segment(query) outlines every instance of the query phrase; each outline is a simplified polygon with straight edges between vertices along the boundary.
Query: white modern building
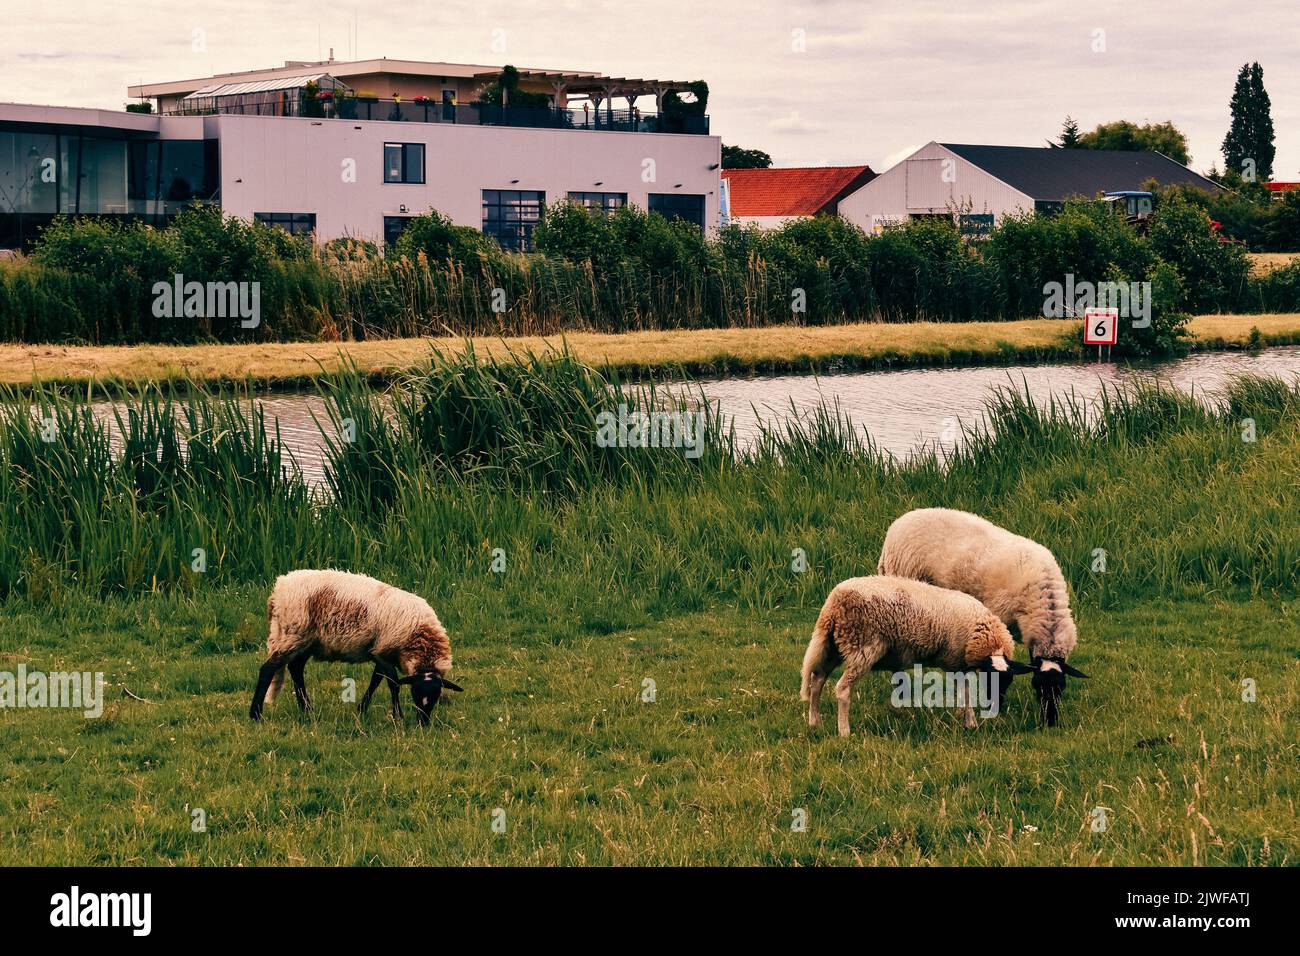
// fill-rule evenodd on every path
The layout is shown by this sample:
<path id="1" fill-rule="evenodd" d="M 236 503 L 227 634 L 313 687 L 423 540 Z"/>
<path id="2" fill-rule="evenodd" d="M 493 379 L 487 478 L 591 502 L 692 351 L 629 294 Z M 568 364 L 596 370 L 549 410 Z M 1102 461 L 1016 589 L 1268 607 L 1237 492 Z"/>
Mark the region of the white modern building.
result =
<path id="1" fill-rule="evenodd" d="M 435 208 L 459 224 L 480 228 L 509 248 L 528 249 L 543 204 L 567 198 L 604 211 L 629 203 L 713 229 L 719 220 L 720 140 L 709 134 L 703 103 L 688 99 L 696 84 L 606 77 L 592 73 L 517 71 L 518 89 L 532 95 L 527 106 L 464 102 L 469 93 L 501 79 L 505 69 L 375 60 L 353 65 L 324 61 L 256 73 L 131 88 L 132 93 L 156 98 L 161 114 L 0 104 L 0 248 L 29 241 L 56 214 L 115 216 L 160 223 L 194 201 L 216 202 L 229 213 L 282 226 L 292 232 L 314 231 L 319 241 L 345 236 L 392 242 L 409 218 Z M 389 92 L 381 98 L 348 84 L 357 75 Z M 655 108 L 642 113 L 636 101 L 653 96 Z"/>
<path id="2" fill-rule="evenodd" d="M 948 144 L 931 142 L 839 201 L 838 214 L 872 233 L 888 225 L 931 216 L 957 217 L 964 231 L 975 234 L 986 231 L 1008 214 L 1035 210 L 1051 212 L 1072 197 L 1094 198 L 1100 193 L 1145 190 L 1151 181 L 1163 185 L 1183 184 L 1218 192 L 1219 185 L 1158 152 Z"/>

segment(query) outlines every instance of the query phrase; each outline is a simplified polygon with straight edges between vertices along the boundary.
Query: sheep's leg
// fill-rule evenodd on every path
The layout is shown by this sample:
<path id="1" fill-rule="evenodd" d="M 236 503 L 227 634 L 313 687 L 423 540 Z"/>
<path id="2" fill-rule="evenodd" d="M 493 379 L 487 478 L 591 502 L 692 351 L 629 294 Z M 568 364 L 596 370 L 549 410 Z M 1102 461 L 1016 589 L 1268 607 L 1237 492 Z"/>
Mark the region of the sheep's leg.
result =
<path id="1" fill-rule="evenodd" d="M 809 699 L 808 722 L 809 726 L 814 728 L 820 725 L 820 699 L 822 691 L 829 675 L 814 672 L 809 679 Z"/>
<path id="2" fill-rule="evenodd" d="M 845 657 L 844 670 L 836 685 L 836 694 L 838 706 L 838 731 L 840 736 L 849 736 L 850 730 L 848 717 L 852 688 L 857 679 L 871 670 L 884 654 L 885 649 L 883 645 L 878 644 L 867 646 Z"/>
<path id="3" fill-rule="evenodd" d="M 370 684 L 359 705 L 359 711 L 363 714 L 366 712 L 373 696 L 379 685 L 384 679 L 385 676 L 378 665 L 376 665 Z"/>
<path id="4" fill-rule="evenodd" d="M 397 677 L 395 672 L 391 671 L 385 675 L 391 695 L 391 712 L 394 719 L 399 722 L 403 721 L 404 717 L 400 701 L 400 687 L 397 681 Z"/>
<path id="5" fill-rule="evenodd" d="M 971 700 L 968 675 L 963 672 L 956 684 L 956 703 L 963 711 L 963 725 L 968 730 L 976 728 L 977 723 Z"/>
<path id="6" fill-rule="evenodd" d="M 294 683 L 295 697 L 298 703 L 300 710 L 305 712 L 311 709 L 312 705 L 305 686 L 304 671 L 308 658 L 305 653 L 289 662 L 288 669 Z"/>
<path id="7" fill-rule="evenodd" d="M 838 706 L 838 732 L 840 736 L 850 736 L 849 713 L 850 701 L 853 684 L 863 671 L 855 655 L 847 660 L 844 670 L 836 685 L 836 695 Z"/>
<path id="8" fill-rule="evenodd" d="M 273 680 L 284 665 L 280 657 L 270 657 L 262 666 L 259 672 L 258 679 L 249 713 L 250 719 L 257 721 L 261 719 L 266 694 Z"/>

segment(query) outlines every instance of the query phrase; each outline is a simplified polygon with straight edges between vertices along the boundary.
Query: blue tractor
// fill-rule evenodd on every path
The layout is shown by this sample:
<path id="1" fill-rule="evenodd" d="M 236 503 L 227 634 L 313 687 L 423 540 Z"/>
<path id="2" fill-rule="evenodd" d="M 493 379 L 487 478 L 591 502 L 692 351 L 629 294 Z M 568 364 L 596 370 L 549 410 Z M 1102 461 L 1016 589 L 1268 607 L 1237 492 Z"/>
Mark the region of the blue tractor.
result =
<path id="1" fill-rule="evenodd" d="M 1117 213 L 1124 216 L 1140 234 L 1145 234 L 1150 223 L 1154 205 L 1154 195 L 1149 191 L 1112 191 L 1103 193 L 1103 201 L 1110 203 Z"/>

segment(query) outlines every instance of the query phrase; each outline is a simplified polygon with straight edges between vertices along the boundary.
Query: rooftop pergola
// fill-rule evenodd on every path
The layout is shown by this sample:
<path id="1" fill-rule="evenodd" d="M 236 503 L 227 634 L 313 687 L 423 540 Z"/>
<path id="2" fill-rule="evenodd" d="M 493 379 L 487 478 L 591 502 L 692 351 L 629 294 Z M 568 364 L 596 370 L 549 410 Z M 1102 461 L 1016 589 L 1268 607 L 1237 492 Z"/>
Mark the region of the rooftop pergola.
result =
<path id="1" fill-rule="evenodd" d="M 642 96 L 655 96 L 656 112 L 663 113 L 663 97 L 670 91 L 692 92 L 690 83 L 682 81 L 598 76 L 582 73 L 519 71 L 519 82 L 549 86 L 554 94 L 556 107 L 566 108 L 570 97 L 586 98 L 598 111 L 604 103 L 607 110 L 612 111 L 614 98 L 625 98 L 629 112 L 635 108 L 635 101 Z M 497 70 L 475 74 L 473 78 L 486 83 L 499 79 L 503 71 Z"/>

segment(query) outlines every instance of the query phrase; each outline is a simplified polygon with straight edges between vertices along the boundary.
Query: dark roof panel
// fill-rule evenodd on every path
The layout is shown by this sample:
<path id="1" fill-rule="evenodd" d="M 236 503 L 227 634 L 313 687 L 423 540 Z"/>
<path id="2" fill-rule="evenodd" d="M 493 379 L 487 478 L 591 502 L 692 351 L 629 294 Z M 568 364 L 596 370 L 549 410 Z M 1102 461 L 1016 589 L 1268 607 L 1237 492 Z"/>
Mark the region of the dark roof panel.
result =
<path id="1" fill-rule="evenodd" d="M 946 144 L 941 145 L 993 176 L 1038 201 L 1059 201 L 1075 196 L 1093 197 L 1099 192 L 1143 190 L 1145 181 L 1152 179 L 1162 185 L 1182 184 L 1213 191 L 1222 189 L 1217 184 L 1158 152 Z"/>

